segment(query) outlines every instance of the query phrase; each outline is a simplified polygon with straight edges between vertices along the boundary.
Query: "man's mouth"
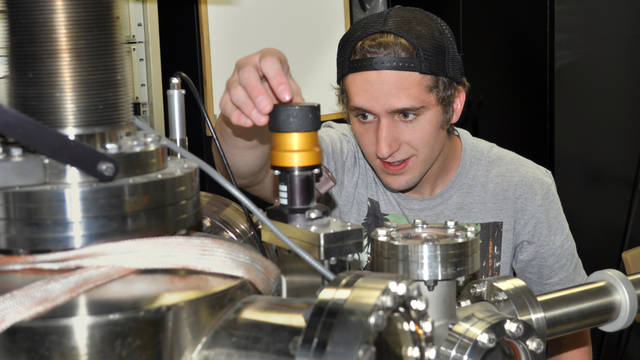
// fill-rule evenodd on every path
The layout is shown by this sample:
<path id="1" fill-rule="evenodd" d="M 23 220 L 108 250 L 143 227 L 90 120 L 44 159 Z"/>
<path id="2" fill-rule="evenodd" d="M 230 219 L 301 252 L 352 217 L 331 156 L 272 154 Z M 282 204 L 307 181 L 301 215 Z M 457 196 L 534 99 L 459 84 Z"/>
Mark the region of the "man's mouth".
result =
<path id="1" fill-rule="evenodd" d="M 387 172 L 395 173 L 400 172 L 405 169 L 408 165 L 409 161 L 409 159 L 405 159 L 403 160 L 390 162 L 388 161 L 381 161 L 384 168 Z"/>

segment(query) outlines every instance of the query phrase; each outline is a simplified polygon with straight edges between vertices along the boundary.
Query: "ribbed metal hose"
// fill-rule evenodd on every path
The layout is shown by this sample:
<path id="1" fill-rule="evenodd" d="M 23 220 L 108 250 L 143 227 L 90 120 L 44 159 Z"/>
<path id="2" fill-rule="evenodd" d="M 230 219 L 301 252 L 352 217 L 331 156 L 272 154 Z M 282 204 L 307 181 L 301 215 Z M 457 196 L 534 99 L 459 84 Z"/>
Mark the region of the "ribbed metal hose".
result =
<path id="1" fill-rule="evenodd" d="M 125 37 L 118 35 L 118 19 L 116 13 L 116 0 L 5 0 L 8 16 L 9 30 L 11 106 L 50 126 L 68 133 L 94 133 L 112 127 L 131 122 L 132 110 L 128 69 L 125 65 Z"/>

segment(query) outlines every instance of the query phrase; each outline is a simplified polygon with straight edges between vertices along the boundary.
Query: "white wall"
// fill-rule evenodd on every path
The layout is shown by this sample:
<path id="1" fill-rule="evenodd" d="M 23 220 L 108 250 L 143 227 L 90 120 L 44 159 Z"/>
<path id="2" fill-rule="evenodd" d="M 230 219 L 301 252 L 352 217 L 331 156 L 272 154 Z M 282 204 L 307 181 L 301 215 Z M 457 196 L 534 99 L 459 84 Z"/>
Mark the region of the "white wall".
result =
<path id="1" fill-rule="evenodd" d="M 282 50 L 288 57 L 292 73 L 302 89 L 306 101 L 320 103 L 322 114 L 329 114 L 339 112 L 334 90 L 336 73 L 335 59 L 338 42 L 345 30 L 344 0 L 208 0 L 208 8 L 212 63 L 214 106 L 219 113 L 219 103 L 226 81 L 231 74 L 236 60 L 265 47 L 273 47 Z"/>

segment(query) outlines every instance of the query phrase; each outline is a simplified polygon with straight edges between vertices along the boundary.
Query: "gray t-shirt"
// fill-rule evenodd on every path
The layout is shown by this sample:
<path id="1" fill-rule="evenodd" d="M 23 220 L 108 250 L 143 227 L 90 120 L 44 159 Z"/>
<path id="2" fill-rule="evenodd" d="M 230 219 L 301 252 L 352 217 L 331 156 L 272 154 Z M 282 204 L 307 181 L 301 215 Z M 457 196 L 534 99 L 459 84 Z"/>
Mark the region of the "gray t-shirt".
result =
<path id="1" fill-rule="evenodd" d="M 480 226 L 482 266 L 479 275 L 485 277 L 514 274 L 526 282 L 536 294 L 582 283 L 586 277 L 558 197 L 553 177 L 549 171 L 512 152 L 473 136 L 464 129 L 456 129 L 463 144 L 461 162 L 453 180 L 438 194 L 425 198 L 415 198 L 386 189 L 364 157 L 348 125 L 327 121 L 319 132 L 320 145 L 323 151 L 323 164 L 336 176 L 337 184 L 329 193 L 335 205 L 331 215 L 337 218 L 362 225 L 369 231 L 387 221 L 406 223 L 418 217 L 434 223 L 451 219 Z"/>

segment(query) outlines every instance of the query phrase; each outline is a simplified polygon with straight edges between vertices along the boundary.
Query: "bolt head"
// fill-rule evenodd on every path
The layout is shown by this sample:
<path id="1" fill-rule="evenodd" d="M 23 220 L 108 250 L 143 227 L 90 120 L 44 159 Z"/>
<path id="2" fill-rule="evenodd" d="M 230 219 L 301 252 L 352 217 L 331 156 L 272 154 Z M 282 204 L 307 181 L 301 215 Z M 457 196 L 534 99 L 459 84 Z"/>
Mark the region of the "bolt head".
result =
<path id="1" fill-rule="evenodd" d="M 489 330 L 485 330 L 476 339 L 479 345 L 484 348 L 493 348 L 496 344 L 497 340 L 496 336 L 493 332 Z"/>
<path id="2" fill-rule="evenodd" d="M 534 337 L 529 338 L 526 342 L 527 348 L 531 351 L 538 354 L 542 353 L 544 351 L 545 345 L 543 341 L 539 338 L 534 336 Z"/>
<path id="3" fill-rule="evenodd" d="M 516 338 L 521 336 L 524 332 L 524 328 L 523 324 L 519 321 L 515 320 L 507 319 L 504 325 L 505 331 L 508 336 L 512 338 Z"/>
<path id="4" fill-rule="evenodd" d="M 113 176 L 115 173 L 116 168 L 114 164 L 110 162 L 104 161 L 100 161 L 97 165 L 97 170 L 101 173 L 106 176 Z"/>
<path id="5" fill-rule="evenodd" d="M 104 147 L 107 153 L 116 153 L 118 152 L 120 148 L 118 144 L 116 143 L 108 143 L 104 145 Z"/>
<path id="6" fill-rule="evenodd" d="M 446 228 L 449 229 L 455 229 L 455 228 L 457 225 L 457 221 L 455 220 L 446 220 L 445 223 Z"/>

